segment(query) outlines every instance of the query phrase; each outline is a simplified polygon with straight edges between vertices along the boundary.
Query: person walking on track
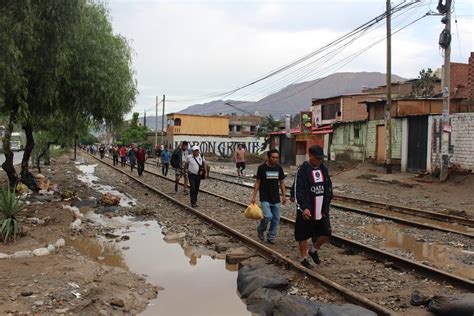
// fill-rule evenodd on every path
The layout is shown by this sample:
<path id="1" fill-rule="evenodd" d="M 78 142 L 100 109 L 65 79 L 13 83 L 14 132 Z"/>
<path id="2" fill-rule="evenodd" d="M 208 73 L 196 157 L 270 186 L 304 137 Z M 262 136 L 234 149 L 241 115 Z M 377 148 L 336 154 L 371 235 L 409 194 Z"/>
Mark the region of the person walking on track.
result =
<path id="1" fill-rule="evenodd" d="M 312 145 L 309 150 L 309 160 L 303 163 L 299 168 L 296 174 L 291 194 L 292 197 L 295 201 L 297 209 L 296 214 L 295 235 L 295 239 L 299 244 L 299 249 L 301 257 L 301 264 L 307 268 L 312 267 L 308 259 L 308 255 L 312 258 L 313 262 L 319 265 L 321 263 L 318 252 L 320 248 L 328 239 L 331 234 L 331 229 L 329 217 L 330 204 L 332 197 L 332 184 L 327 167 L 323 163 L 325 156 L 322 148 L 317 145 Z M 312 248 L 308 249 L 307 239 L 312 238 Z"/>
<path id="2" fill-rule="evenodd" d="M 187 156 L 184 166 L 184 173 L 187 173 L 190 185 L 190 199 L 192 207 L 197 207 L 197 198 L 200 186 L 201 180 L 206 178 L 207 169 L 205 160 L 200 154 L 199 146 L 192 146 L 192 154 Z"/>
<path id="3" fill-rule="evenodd" d="M 268 243 L 274 244 L 277 234 L 280 216 L 281 203 L 286 204 L 286 190 L 284 181 L 285 177 L 282 167 L 278 164 L 279 158 L 279 151 L 275 149 L 272 149 L 267 152 L 267 161 L 258 167 L 257 174 L 251 201 L 252 205 L 256 203 L 256 195 L 259 191 L 261 206 L 264 216 L 257 229 L 258 238 L 263 242 L 265 239 L 265 232 L 269 223 L 271 224 L 266 238 Z M 281 191 L 281 199 L 279 193 L 279 188 Z"/>
<path id="4" fill-rule="evenodd" d="M 187 141 L 183 141 L 180 147 L 176 148 L 172 154 L 170 162 L 175 171 L 175 192 L 178 192 L 179 182 L 182 176 L 184 179 L 184 188 L 183 193 L 188 194 L 187 188 L 188 184 L 188 178 L 187 174 L 183 172 L 184 164 L 186 160 L 187 156 L 191 155 L 191 151 L 188 147 L 189 145 Z"/>
<path id="5" fill-rule="evenodd" d="M 235 150 L 234 155 L 234 160 L 236 164 L 237 172 L 238 177 L 240 178 L 243 174 L 244 171 L 246 167 L 245 161 L 246 159 L 246 152 L 245 145 L 243 144 L 239 144 L 237 150 Z"/>
<path id="6" fill-rule="evenodd" d="M 138 149 L 136 153 L 137 165 L 138 176 L 141 177 L 145 168 L 146 154 L 146 152 L 142 145 L 138 145 Z"/>
<path id="7" fill-rule="evenodd" d="M 165 176 L 167 176 L 170 162 L 171 154 L 168 149 L 169 148 L 165 147 L 161 154 L 162 166 L 162 174 Z"/>

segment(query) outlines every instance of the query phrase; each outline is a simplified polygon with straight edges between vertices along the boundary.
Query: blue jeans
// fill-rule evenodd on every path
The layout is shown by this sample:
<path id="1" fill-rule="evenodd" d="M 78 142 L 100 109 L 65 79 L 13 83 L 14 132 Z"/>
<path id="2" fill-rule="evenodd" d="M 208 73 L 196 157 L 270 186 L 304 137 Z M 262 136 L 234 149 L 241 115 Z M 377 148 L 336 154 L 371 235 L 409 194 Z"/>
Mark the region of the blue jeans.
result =
<path id="1" fill-rule="evenodd" d="M 261 201 L 261 207 L 265 217 L 261 220 L 260 224 L 257 229 L 259 233 L 263 233 L 266 231 L 269 221 L 270 223 L 270 228 L 267 237 L 268 240 L 274 240 L 276 236 L 280 219 L 280 211 L 281 205 L 280 203 L 272 204 L 265 201 Z"/>

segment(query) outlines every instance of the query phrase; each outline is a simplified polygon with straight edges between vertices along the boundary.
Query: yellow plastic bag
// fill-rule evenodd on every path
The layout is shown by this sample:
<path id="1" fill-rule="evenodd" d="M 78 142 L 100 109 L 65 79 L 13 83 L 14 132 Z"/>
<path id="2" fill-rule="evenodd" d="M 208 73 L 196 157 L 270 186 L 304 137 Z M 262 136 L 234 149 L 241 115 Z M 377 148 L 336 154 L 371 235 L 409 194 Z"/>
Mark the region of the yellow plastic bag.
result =
<path id="1" fill-rule="evenodd" d="M 245 211 L 244 214 L 245 217 L 251 219 L 261 219 L 264 217 L 263 212 L 260 207 L 256 204 L 250 204 Z"/>

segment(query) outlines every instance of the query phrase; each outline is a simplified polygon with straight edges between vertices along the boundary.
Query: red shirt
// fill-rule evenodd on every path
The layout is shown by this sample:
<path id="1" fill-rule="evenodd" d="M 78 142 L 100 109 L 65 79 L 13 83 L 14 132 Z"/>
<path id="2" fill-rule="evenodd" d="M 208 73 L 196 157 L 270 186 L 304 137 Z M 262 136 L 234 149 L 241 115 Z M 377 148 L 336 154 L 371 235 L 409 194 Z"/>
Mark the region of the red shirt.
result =
<path id="1" fill-rule="evenodd" d="M 120 155 L 120 156 L 125 157 L 126 155 L 127 149 L 125 147 L 121 147 L 119 151 Z"/>
<path id="2" fill-rule="evenodd" d="M 139 148 L 137 152 L 136 151 L 136 156 L 137 160 L 144 160 L 142 161 L 146 160 L 146 153 L 144 149 L 143 148 Z"/>

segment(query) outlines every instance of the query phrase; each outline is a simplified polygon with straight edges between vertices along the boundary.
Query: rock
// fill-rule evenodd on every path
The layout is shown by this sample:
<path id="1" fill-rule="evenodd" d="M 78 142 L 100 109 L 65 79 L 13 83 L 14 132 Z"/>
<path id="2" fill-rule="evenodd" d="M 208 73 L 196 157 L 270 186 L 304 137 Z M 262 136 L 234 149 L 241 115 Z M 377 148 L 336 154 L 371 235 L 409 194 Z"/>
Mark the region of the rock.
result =
<path id="1" fill-rule="evenodd" d="M 298 296 L 286 296 L 279 300 L 276 305 L 273 314 L 275 316 L 310 316 L 319 315 L 318 310 L 320 305 L 316 303 L 310 301 Z"/>
<path id="2" fill-rule="evenodd" d="M 99 315 L 104 316 L 105 316 L 109 315 L 107 311 L 102 309 L 102 310 L 99 311 Z"/>
<path id="3" fill-rule="evenodd" d="M 58 239 L 54 245 L 56 249 L 60 248 L 65 246 L 65 240 L 63 238 L 59 238 L 61 239 Z"/>
<path id="4" fill-rule="evenodd" d="M 70 226 L 70 229 L 74 232 L 80 232 L 81 230 L 81 226 L 80 226 L 82 223 L 81 219 L 78 218 L 72 222 Z"/>
<path id="5" fill-rule="evenodd" d="M 411 299 L 410 303 L 414 306 L 427 305 L 430 299 L 430 297 L 422 294 L 417 290 L 415 290 L 411 295 Z"/>
<path id="6" fill-rule="evenodd" d="M 181 232 L 179 233 L 166 235 L 164 238 L 164 241 L 169 243 L 176 242 L 180 239 L 184 238 L 186 235 L 186 233 L 185 232 Z"/>
<path id="7" fill-rule="evenodd" d="M 324 304 L 320 306 L 317 316 L 322 316 L 376 316 L 377 314 L 369 310 L 359 306 L 351 304 Z"/>
<path id="8" fill-rule="evenodd" d="M 247 259 L 252 256 L 254 254 L 249 252 L 248 248 L 244 247 L 237 247 L 239 248 L 234 248 L 229 251 L 226 256 L 226 263 L 231 264 L 236 264 L 242 261 Z"/>
<path id="9" fill-rule="evenodd" d="M 220 252 L 225 252 L 228 248 L 229 250 L 229 245 L 227 244 L 215 244 L 215 251 Z"/>
<path id="10" fill-rule="evenodd" d="M 431 298 L 428 304 L 428 310 L 433 313 L 437 315 L 474 315 L 474 293 L 466 293 L 464 294 L 460 294 L 453 296 L 449 297 L 443 296 L 435 296 Z"/>
<path id="11" fill-rule="evenodd" d="M 289 284 L 287 279 L 281 275 L 279 270 L 272 266 L 267 266 L 263 265 L 257 266 L 248 265 L 240 268 L 238 273 L 237 284 L 238 290 L 242 298 L 246 298 L 254 291 L 259 288 L 270 288 L 275 289 L 282 290 L 287 288 Z"/>
<path id="12" fill-rule="evenodd" d="M 38 248 L 32 251 L 32 252 L 34 256 L 45 256 L 50 254 L 50 251 L 46 248 Z"/>
<path id="13" fill-rule="evenodd" d="M 84 200 L 76 200 L 72 202 L 72 205 L 75 207 L 79 208 L 96 207 L 97 205 L 98 204 L 96 199 L 88 199 Z"/>
<path id="14" fill-rule="evenodd" d="M 69 310 L 68 308 L 65 308 L 61 309 L 55 309 L 55 313 L 60 314 L 64 314 L 68 312 Z"/>
<path id="15" fill-rule="evenodd" d="M 55 246 L 51 244 L 50 243 L 47 247 L 47 248 L 50 253 L 54 253 L 56 250 Z"/>
<path id="16" fill-rule="evenodd" d="M 21 294 L 21 296 L 26 297 L 33 295 L 33 291 L 22 291 Z"/>
<path id="17" fill-rule="evenodd" d="M 129 246 L 125 246 L 121 248 L 124 250 L 128 250 L 131 248 Z"/>
<path id="18" fill-rule="evenodd" d="M 6 259 L 10 258 L 10 255 L 4 253 L 0 253 L 0 259 Z"/>
<path id="19" fill-rule="evenodd" d="M 272 315 L 276 303 L 281 299 L 282 295 L 279 291 L 273 289 L 259 288 L 252 292 L 246 300 L 247 310 L 257 315 Z"/>
<path id="20" fill-rule="evenodd" d="M 44 305 L 44 301 L 40 300 L 39 300 L 37 301 L 36 301 L 33 303 L 35 307 L 36 306 L 40 306 Z"/>
<path id="21" fill-rule="evenodd" d="M 252 256 L 252 254 L 246 253 L 228 253 L 230 254 L 226 254 L 226 263 L 229 264 L 238 264 L 238 263 L 247 259 Z"/>
<path id="22" fill-rule="evenodd" d="M 116 298 L 112 298 L 112 300 L 110 302 L 111 305 L 122 308 L 125 306 L 124 301 L 121 299 Z"/>
<path id="23" fill-rule="evenodd" d="M 32 257 L 33 255 L 31 251 L 19 251 L 15 252 L 12 256 L 12 258 L 25 258 Z"/>

